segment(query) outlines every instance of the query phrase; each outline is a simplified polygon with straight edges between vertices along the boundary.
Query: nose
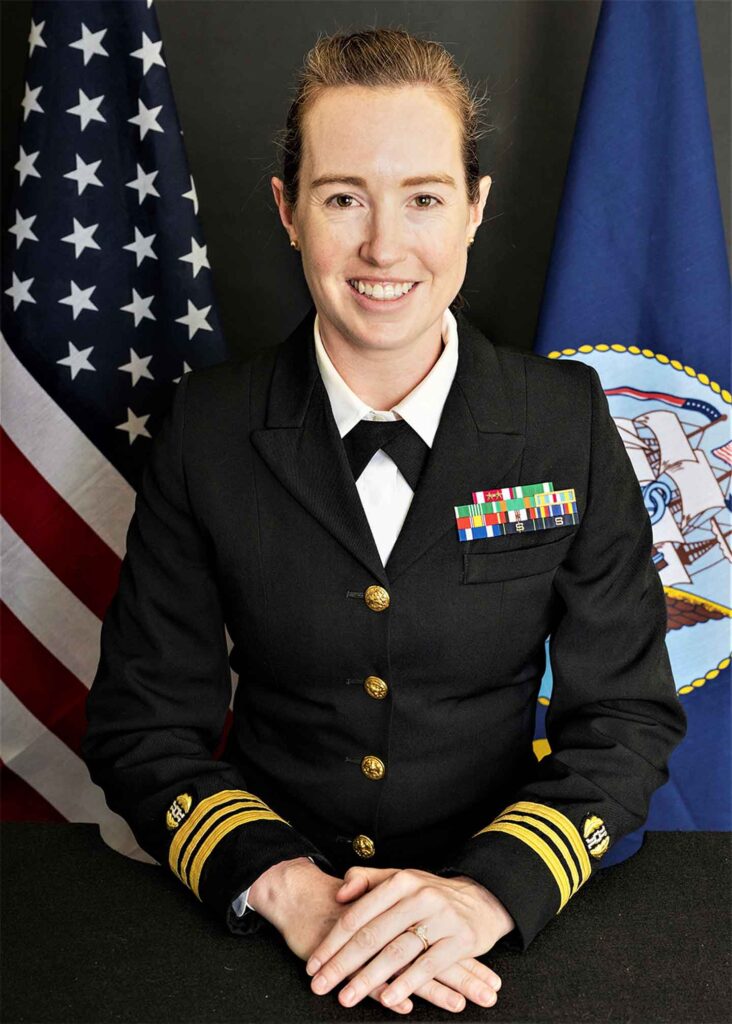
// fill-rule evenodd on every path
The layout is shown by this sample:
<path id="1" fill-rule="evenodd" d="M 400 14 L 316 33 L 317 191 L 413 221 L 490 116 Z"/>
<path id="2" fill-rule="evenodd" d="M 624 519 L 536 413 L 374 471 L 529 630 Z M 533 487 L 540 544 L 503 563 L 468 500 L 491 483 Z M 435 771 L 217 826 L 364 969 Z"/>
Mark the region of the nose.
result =
<path id="1" fill-rule="evenodd" d="M 391 267 L 403 261 L 406 257 L 407 230 L 394 210 L 386 207 L 374 212 L 368 219 L 361 247 L 361 255 L 367 262 L 383 267 Z"/>

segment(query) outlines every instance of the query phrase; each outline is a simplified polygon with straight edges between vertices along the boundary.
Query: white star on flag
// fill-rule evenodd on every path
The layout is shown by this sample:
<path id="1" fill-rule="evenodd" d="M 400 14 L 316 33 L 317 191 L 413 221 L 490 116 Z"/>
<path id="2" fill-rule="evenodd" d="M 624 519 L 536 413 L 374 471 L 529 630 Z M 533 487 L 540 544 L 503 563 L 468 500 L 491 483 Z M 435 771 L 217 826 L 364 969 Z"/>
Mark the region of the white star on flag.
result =
<path id="1" fill-rule="evenodd" d="M 148 195 L 153 195 L 158 197 L 160 195 L 152 183 L 154 179 L 160 171 L 156 170 L 148 174 L 145 173 L 139 163 L 136 163 L 137 177 L 130 182 L 126 183 L 126 187 L 138 190 L 138 205 L 141 205 L 144 199 Z"/>
<path id="2" fill-rule="evenodd" d="M 179 383 L 185 373 L 190 372 L 191 368 L 185 360 L 183 363 L 183 373 L 178 377 L 172 379 L 175 384 Z"/>
<path id="3" fill-rule="evenodd" d="M 157 256 L 152 250 L 152 244 L 156 237 L 154 233 L 148 236 L 144 236 L 135 225 L 135 241 L 122 247 L 124 250 L 128 250 L 134 252 L 136 256 L 136 266 L 139 267 L 143 260 L 147 257 L 157 260 Z"/>
<path id="4" fill-rule="evenodd" d="M 29 290 L 35 279 L 31 278 L 21 281 L 13 270 L 12 274 L 13 282 L 12 286 L 5 290 L 5 293 L 11 296 L 13 300 L 13 309 L 16 310 L 21 303 L 25 301 L 35 304 L 36 300 L 31 296 Z"/>
<path id="5" fill-rule="evenodd" d="M 31 30 L 28 37 L 29 49 L 29 57 L 33 56 L 33 53 L 36 46 L 47 48 L 47 45 L 41 35 L 45 25 L 45 20 L 37 24 L 31 19 Z"/>
<path id="6" fill-rule="evenodd" d="M 181 323 L 188 326 L 188 340 L 191 340 L 197 332 L 201 329 L 210 331 L 214 329 L 208 323 L 205 318 L 212 307 L 209 305 L 199 309 L 188 299 L 187 304 L 188 310 L 186 315 L 176 319 L 176 322 Z"/>
<path id="7" fill-rule="evenodd" d="M 91 301 L 90 296 L 97 286 L 93 285 L 86 289 L 79 288 L 73 280 L 70 283 L 71 291 L 69 295 L 62 299 L 58 300 L 60 304 L 65 304 L 73 307 L 73 319 L 76 320 L 80 313 L 85 310 L 98 311 L 97 307 Z"/>
<path id="8" fill-rule="evenodd" d="M 8 228 L 9 233 L 16 235 L 16 252 L 26 239 L 38 241 L 37 237 L 32 230 L 31 227 L 37 215 L 33 215 L 27 218 L 23 218 L 17 208 L 15 212 L 16 216 L 15 226 Z"/>
<path id="9" fill-rule="evenodd" d="M 80 350 L 76 348 L 73 342 L 69 341 L 69 352 L 67 356 L 57 360 L 57 364 L 69 366 L 71 373 L 71 379 L 73 380 L 81 370 L 97 371 L 95 367 L 89 363 L 88 356 L 92 351 L 94 346 Z"/>
<path id="10" fill-rule="evenodd" d="M 142 377 L 146 377 L 152 380 L 153 376 L 149 370 L 148 365 L 152 358 L 152 355 L 142 357 L 137 354 L 133 348 L 130 348 L 130 361 L 126 364 L 119 366 L 118 369 L 130 373 L 132 378 L 132 386 L 134 387 Z"/>
<path id="11" fill-rule="evenodd" d="M 138 436 L 143 436 L 148 438 L 151 436 L 147 430 L 145 424 L 150 414 L 139 417 L 135 415 L 129 407 L 127 408 L 128 418 L 125 423 L 117 425 L 116 429 L 127 431 L 129 435 L 129 442 L 131 445 Z"/>
<path id="12" fill-rule="evenodd" d="M 141 98 L 138 97 L 138 114 L 128 119 L 129 122 L 138 125 L 140 129 L 140 140 L 144 139 L 148 131 L 152 130 L 163 133 L 164 129 L 157 123 L 157 116 L 162 109 L 162 105 L 151 108 L 147 108 Z"/>
<path id="13" fill-rule="evenodd" d="M 83 90 L 78 89 L 79 101 L 77 106 L 68 108 L 66 112 L 80 117 L 80 126 L 82 133 L 92 120 L 106 123 L 106 118 L 99 112 L 98 107 L 104 98 L 104 94 L 93 98 L 87 97 Z"/>
<path id="14" fill-rule="evenodd" d="M 37 101 L 38 96 L 42 90 L 42 85 L 36 88 L 31 90 L 26 81 L 24 98 L 21 102 L 24 112 L 23 121 L 27 120 L 29 113 L 34 112 L 44 113 L 43 109 Z"/>
<path id="15" fill-rule="evenodd" d="M 153 65 L 166 66 L 160 54 L 162 46 L 162 41 L 153 42 L 143 30 L 142 35 L 143 42 L 141 48 L 131 53 L 130 56 L 142 60 L 143 64 L 143 78 Z"/>
<path id="16" fill-rule="evenodd" d="M 20 149 L 20 157 L 18 161 L 14 166 L 14 169 L 19 171 L 20 175 L 20 184 L 22 186 L 27 176 L 42 177 L 35 167 L 35 160 L 39 155 L 40 150 L 30 154 L 26 154 L 21 144 Z"/>
<path id="17" fill-rule="evenodd" d="M 194 207 L 194 213 L 198 215 L 198 199 L 193 177 L 193 176 L 189 174 L 191 187 L 187 193 L 182 194 L 182 198 L 186 198 L 192 200 Z"/>
<path id="18" fill-rule="evenodd" d="M 148 308 L 155 295 L 151 295 L 145 298 L 139 295 L 133 287 L 132 292 L 133 300 L 129 305 L 121 307 L 121 310 L 131 313 L 134 317 L 136 328 L 143 318 L 148 318 L 154 321 L 156 318 Z"/>
<path id="19" fill-rule="evenodd" d="M 193 271 L 193 278 L 197 277 L 199 270 L 203 267 L 210 269 L 210 264 L 207 257 L 207 246 L 200 246 L 194 238 L 191 238 L 192 248 L 190 252 L 186 255 L 178 258 L 182 261 L 191 263 Z"/>
<path id="20" fill-rule="evenodd" d="M 75 156 L 76 160 L 76 170 L 63 174 L 63 177 L 68 178 L 77 182 L 78 191 L 78 195 L 82 195 L 85 189 L 89 185 L 93 185 L 103 187 L 103 183 L 98 178 L 95 173 L 102 161 L 98 160 L 92 163 L 86 164 L 77 152 Z"/>
<path id="21" fill-rule="evenodd" d="M 74 42 L 68 44 L 70 48 L 76 48 L 83 51 L 84 61 L 85 67 L 94 55 L 109 57 L 108 53 L 101 44 L 101 40 L 107 32 L 106 28 L 96 32 L 91 32 L 82 21 L 81 27 L 82 31 L 82 37 Z"/>
<path id="22" fill-rule="evenodd" d="M 101 249 L 92 236 L 94 232 L 98 227 L 98 224 L 84 226 L 74 217 L 73 219 L 74 231 L 69 235 L 62 237 L 62 241 L 75 245 L 75 257 L 78 258 L 85 248 Z"/>

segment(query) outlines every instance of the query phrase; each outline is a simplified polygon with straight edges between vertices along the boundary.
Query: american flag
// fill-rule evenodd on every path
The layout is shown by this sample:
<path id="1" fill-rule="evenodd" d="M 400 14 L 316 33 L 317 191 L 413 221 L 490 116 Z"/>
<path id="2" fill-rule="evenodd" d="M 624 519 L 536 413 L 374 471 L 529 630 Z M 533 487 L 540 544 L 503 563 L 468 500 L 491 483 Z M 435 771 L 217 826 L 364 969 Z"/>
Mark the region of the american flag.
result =
<path id="1" fill-rule="evenodd" d="M 1 665 L 3 818 L 97 822 L 107 843 L 130 856 L 149 861 L 122 819 L 108 810 L 101 790 L 92 784 L 78 750 L 85 728 L 84 703 L 98 664 L 101 621 L 115 591 L 137 487 L 150 444 L 183 373 L 226 359 L 193 179 L 190 174 L 152 0 L 120 0 L 116 2 L 37 2 L 33 4 L 10 226 L 4 231 L 1 443 L 2 473 L 2 658 Z"/>

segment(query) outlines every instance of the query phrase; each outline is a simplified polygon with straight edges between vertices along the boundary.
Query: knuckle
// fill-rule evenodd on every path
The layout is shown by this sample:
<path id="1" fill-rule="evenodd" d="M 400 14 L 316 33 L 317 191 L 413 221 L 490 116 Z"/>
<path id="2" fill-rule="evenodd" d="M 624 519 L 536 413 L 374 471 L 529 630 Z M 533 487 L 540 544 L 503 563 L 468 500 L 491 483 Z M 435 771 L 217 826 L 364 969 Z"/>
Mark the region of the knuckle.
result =
<path id="1" fill-rule="evenodd" d="M 343 912 L 340 918 L 340 924 L 346 931 L 353 932 L 357 931 L 360 925 L 359 913 L 353 905 L 348 907 Z"/>
<path id="2" fill-rule="evenodd" d="M 421 986 L 420 992 L 424 997 L 439 1005 L 440 998 L 444 995 L 443 990 L 443 986 L 435 980 L 433 979 Z"/>
<path id="3" fill-rule="evenodd" d="M 342 978 L 344 974 L 344 966 L 338 956 L 334 955 L 322 969 L 319 973 L 323 974 L 331 985 Z"/>
<path id="4" fill-rule="evenodd" d="M 355 941 L 358 947 L 368 950 L 372 950 L 376 947 L 377 939 L 375 929 L 367 925 L 357 931 L 355 937 Z"/>
<path id="5" fill-rule="evenodd" d="M 425 955 L 420 960 L 418 965 L 420 972 L 432 979 L 437 970 L 437 966 L 433 956 Z"/>
<path id="6" fill-rule="evenodd" d="M 406 952 L 403 940 L 400 935 L 391 940 L 386 946 L 384 950 L 387 956 L 395 960 L 403 961 L 406 957 Z M 408 965 L 404 965 L 400 970 L 400 973 L 405 970 Z"/>
<path id="7" fill-rule="evenodd" d="M 442 900 L 444 897 L 443 891 L 438 887 L 428 883 L 422 886 L 420 891 L 420 895 L 431 903 L 435 903 Z"/>
<path id="8" fill-rule="evenodd" d="M 365 970 L 349 979 L 348 983 L 352 986 L 358 995 L 360 995 L 365 992 L 371 992 L 374 987 L 369 977 L 368 972 Z"/>

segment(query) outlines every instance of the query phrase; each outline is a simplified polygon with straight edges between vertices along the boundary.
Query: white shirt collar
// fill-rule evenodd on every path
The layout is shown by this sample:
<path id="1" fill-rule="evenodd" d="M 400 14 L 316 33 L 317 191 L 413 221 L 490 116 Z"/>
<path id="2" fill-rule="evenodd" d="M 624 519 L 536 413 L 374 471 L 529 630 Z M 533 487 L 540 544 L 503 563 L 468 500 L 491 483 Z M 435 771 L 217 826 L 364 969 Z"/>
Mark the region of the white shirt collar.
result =
<path id="1" fill-rule="evenodd" d="M 456 371 L 458 359 L 458 342 L 457 321 L 448 307 L 443 314 L 442 330 L 443 350 L 427 376 L 398 403 L 389 410 L 375 410 L 356 395 L 335 368 L 322 343 L 319 328 L 319 317 L 316 313 L 314 324 L 314 340 L 317 363 L 330 400 L 332 410 L 341 438 L 346 434 L 363 418 L 379 418 L 396 419 L 396 414 L 405 419 L 431 449 L 445 402 Z"/>

